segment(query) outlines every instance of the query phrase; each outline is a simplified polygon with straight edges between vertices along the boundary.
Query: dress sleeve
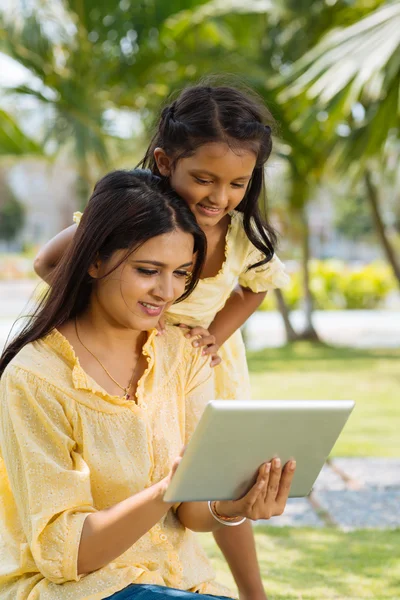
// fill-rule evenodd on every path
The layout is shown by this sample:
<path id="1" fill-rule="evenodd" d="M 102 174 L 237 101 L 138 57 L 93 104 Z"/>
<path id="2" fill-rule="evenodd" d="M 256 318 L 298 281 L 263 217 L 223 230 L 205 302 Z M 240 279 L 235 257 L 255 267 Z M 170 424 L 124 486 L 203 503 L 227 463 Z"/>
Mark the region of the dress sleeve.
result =
<path id="1" fill-rule="evenodd" d="M 259 262 L 265 258 L 263 254 L 257 249 L 253 247 L 252 251 L 248 255 L 246 261 L 246 269 L 239 277 L 239 285 L 249 289 L 256 293 L 268 291 L 278 288 L 284 288 L 289 284 L 290 278 L 285 269 L 285 265 L 280 260 L 275 253 L 273 257 L 269 262 L 259 267 L 248 269 L 248 267 Z"/>
<path id="2" fill-rule="evenodd" d="M 187 351 L 191 356 L 187 356 L 187 380 L 185 396 L 185 444 L 187 444 L 196 427 L 199 420 L 208 402 L 215 398 L 215 392 L 214 371 L 210 366 L 210 357 L 201 355 L 201 350 L 192 348 L 190 341 L 190 346 Z"/>
<path id="3" fill-rule="evenodd" d="M 78 452 L 71 425 L 61 399 L 63 393 L 30 373 L 17 367 L 9 367 L 2 376 L 0 391 L 0 444 L 13 495 L 24 532 L 37 567 L 45 578 L 58 584 L 68 581 L 78 581 L 81 577 L 77 572 L 77 562 L 80 539 L 84 522 L 89 513 L 95 512 L 91 491 L 89 468 Z"/>

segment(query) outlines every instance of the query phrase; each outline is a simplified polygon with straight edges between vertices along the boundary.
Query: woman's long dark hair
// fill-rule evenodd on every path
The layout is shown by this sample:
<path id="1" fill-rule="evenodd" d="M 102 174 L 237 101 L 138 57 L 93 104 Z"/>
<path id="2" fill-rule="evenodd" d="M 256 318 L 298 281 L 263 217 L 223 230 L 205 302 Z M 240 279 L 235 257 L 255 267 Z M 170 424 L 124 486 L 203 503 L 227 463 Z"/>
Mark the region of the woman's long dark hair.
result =
<path id="1" fill-rule="evenodd" d="M 246 193 L 237 210 L 243 214 L 243 224 L 246 234 L 252 243 L 265 255 L 265 259 L 250 267 L 255 268 L 271 260 L 277 241 L 276 232 L 262 216 L 259 207 L 259 199 L 264 190 L 264 165 L 271 153 L 273 117 L 263 103 L 255 97 L 232 87 L 220 86 L 197 85 L 185 89 L 176 100 L 163 109 L 157 130 L 140 165 L 149 168 L 155 175 L 160 175 L 154 156 L 154 150 L 159 146 L 175 161 L 193 154 L 197 148 L 204 144 L 212 142 L 225 142 L 234 150 L 250 149 L 254 151 L 257 157 L 256 165 Z"/>
<path id="2" fill-rule="evenodd" d="M 193 235 L 195 256 L 194 267 L 184 293 L 178 301 L 187 297 L 197 285 L 206 255 L 206 239 L 195 218 L 185 202 L 171 190 L 165 188 L 165 182 L 149 171 L 137 169 L 133 171 L 115 171 L 102 178 L 96 185 L 71 244 L 54 272 L 51 286 L 25 327 L 5 349 L 0 359 L 0 376 L 13 357 L 27 344 L 44 336 L 52 330 L 82 313 L 88 306 L 91 294 L 93 280 L 88 272 L 91 265 L 98 259 L 107 260 L 116 250 L 127 249 L 126 254 L 113 270 L 121 264 L 131 252 L 150 239 L 177 229 Z"/>

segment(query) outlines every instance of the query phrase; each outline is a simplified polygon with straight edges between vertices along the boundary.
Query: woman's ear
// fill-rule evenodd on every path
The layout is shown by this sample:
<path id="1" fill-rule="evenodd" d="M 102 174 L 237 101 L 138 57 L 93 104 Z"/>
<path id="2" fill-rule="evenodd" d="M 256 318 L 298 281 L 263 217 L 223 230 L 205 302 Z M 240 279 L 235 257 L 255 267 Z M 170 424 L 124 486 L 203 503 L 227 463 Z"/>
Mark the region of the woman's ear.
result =
<path id="1" fill-rule="evenodd" d="M 162 176 L 169 177 L 171 174 L 172 161 L 170 157 L 166 153 L 163 149 L 158 147 L 154 151 L 154 156 L 159 172 Z"/>
<path id="2" fill-rule="evenodd" d="M 100 271 L 102 265 L 102 261 L 97 257 L 88 270 L 88 274 L 94 279 L 98 279 L 101 276 Z"/>

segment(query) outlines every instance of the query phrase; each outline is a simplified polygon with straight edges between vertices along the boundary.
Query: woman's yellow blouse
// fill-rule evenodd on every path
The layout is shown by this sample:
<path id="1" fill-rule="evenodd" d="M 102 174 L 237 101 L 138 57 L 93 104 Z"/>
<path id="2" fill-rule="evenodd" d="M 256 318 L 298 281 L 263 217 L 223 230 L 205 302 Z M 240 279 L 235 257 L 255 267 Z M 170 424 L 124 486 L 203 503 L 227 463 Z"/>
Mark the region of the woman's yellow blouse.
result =
<path id="1" fill-rule="evenodd" d="M 87 514 L 107 508 L 150 486 L 167 475 L 173 461 L 193 431 L 206 403 L 214 396 L 213 373 L 206 358 L 187 341 L 179 328 L 170 327 L 165 335 L 157 336 L 155 331 L 151 332 L 143 350 L 148 362 L 147 370 L 139 382 L 136 403 L 109 394 L 84 372 L 69 342 L 56 329 L 43 339 L 25 346 L 7 367 L 0 382 L 0 600 L 100 600 L 133 583 L 151 583 L 211 594 L 231 594 L 213 582 L 214 574 L 193 533 L 183 527 L 172 510 L 125 553 L 106 566 L 86 576 L 77 575 L 77 556 L 82 528 Z"/>

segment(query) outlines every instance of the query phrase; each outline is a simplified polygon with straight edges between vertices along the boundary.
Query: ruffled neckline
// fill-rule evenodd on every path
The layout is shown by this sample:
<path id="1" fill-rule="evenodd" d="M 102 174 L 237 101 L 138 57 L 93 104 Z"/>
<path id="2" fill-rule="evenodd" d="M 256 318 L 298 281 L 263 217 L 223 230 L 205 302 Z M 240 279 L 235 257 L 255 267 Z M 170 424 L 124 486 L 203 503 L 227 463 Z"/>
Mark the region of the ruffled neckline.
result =
<path id="1" fill-rule="evenodd" d="M 110 394 L 91 377 L 82 367 L 73 347 L 66 337 L 58 329 L 54 329 L 42 339 L 51 346 L 59 355 L 67 360 L 72 365 L 72 378 L 73 384 L 76 389 L 82 389 L 90 391 L 100 395 L 105 398 L 115 400 L 120 403 L 127 403 L 132 404 L 132 399 L 127 400 L 123 397 Z M 148 332 L 148 337 L 142 349 L 142 354 L 147 357 L 147 367 L 138 382 L 135 395 L 136 401 L 140 398 L 140 394 L 143 390 L 144 382 L 154 363 L 154 340 L 157 334 L 157 329 L 153 329 Z"/>

